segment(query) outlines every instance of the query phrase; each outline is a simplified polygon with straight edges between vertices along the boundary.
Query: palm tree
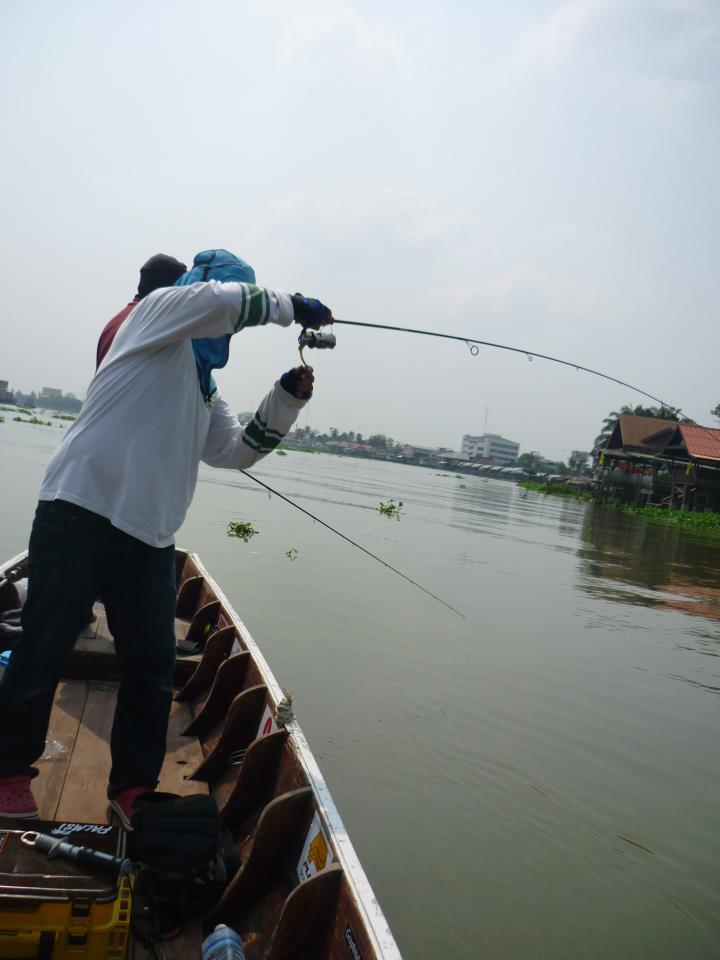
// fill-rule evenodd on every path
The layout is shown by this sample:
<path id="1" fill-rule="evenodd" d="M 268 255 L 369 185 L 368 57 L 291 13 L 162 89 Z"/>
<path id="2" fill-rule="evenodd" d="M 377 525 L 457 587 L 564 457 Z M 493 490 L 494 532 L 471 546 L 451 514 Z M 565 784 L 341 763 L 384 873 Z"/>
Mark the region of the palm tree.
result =
<path id="1" fill-rule="evenodd" d="M 536 451 L 532 451 L 518 456 L 517 465 L 523 469 L 531 478 L 540 471 L 542 465 L 543 459 L 542 455 Z"/>

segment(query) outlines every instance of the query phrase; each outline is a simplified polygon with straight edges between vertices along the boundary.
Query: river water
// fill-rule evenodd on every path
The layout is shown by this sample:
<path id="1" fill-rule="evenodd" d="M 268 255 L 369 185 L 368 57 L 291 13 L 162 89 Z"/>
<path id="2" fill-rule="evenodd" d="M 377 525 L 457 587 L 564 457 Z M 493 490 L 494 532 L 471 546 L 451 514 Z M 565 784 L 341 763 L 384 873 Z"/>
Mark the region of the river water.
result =
<path id="1" fill-rule="evenodd" d="M 260 478 L 463 611 L 463 620 L 242 475 L 202 467 L 196 497 L 177 543 L 198 552 L 246 622 L 281 684 L 294 690 L 296 710 L 405 959 L 484 958 L 491 960 L 605 960 L 609 958 L 703 960 L 720 956 L 720 772 L 718 742 L 720 711 L 720 558 L 717 544 L 679 531 L 645 525 L 610 510 L 522 491 L 514 485 L 393 464 L 293 452 L 269 457 L 255 471 Z M 7 422 L 0 425 L 0 556 L 9 557 L 25 547 L 37 490 L 60 429 Z M 259 532 L 248 544 L 225 535 L 228 520 L 250 520 Z M 387 498 L 404 501 L 399 521 L 379 515 L 376 505 Z"/>

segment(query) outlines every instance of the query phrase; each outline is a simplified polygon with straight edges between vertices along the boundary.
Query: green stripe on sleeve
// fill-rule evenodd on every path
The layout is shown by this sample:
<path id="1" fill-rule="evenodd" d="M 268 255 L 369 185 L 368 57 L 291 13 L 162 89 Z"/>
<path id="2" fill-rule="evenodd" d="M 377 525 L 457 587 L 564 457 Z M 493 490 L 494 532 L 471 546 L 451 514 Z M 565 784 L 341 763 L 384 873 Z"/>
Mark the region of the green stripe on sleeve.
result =
<path id="1" fill-rule="evenodd" d="M 271 312 L 270 298 L 267 290 L 263 290 L 263 299 L 264 303 L 265 311 L 263 322 L 265 324 L 269 323 Z"/>
<path id="2" fill-rule="evenodd" d="M 261 325 L 263 321 L 263 313 L 264 307 L 263 292 L 256 287 L 252 287 L 249 299 L 248 315 L 246 325 L 251 326 Z"/>
<path id="3" fill-rule="evenodd" d="M 245 428 L 244 434 L 249 437 L 259 445 L 261 445 L 265 438 L 265 430 L 258 426 L 253 419 Z"/>
<path id="4" fill-rule="evenodd" d="M 235 325 L 234 331 L 237 332 L 243 325 L 243 317 L 245 310 L 245 304 L 247 296 L 246 291 L 245 285 L 242 285 L 240 290 L 241 296 L 241 302 L 239 315 Z"/>

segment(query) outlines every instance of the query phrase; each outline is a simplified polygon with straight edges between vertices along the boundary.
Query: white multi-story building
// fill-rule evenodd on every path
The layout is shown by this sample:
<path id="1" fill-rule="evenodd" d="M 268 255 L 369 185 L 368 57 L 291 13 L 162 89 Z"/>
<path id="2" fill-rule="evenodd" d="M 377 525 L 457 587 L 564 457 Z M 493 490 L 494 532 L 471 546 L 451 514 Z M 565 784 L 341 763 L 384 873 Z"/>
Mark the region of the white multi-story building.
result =
<path id="1" fill-rule="evenodd" d="M 509 464 L 518 459 L 520 444 L 506 439 L 496 434 L 484 434 L 479 436 L 463 435 L 461 451 L 465 458 L 470 460 L 476 457 L 482 457 L 494 460 L 504 464 Z"/>

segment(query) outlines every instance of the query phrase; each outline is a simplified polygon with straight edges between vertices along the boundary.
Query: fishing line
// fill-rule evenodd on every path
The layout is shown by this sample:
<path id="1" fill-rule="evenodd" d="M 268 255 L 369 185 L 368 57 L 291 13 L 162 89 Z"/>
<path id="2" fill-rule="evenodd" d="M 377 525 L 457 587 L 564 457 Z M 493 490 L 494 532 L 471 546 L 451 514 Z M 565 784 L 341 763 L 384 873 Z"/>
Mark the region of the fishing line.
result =
<path id="1" fill-rule="evenodd" d="M 411 328 L 363 322 L 343 320 L 334 318 L 333 323 L 393 331 L 434 337 L 457 341 L 465 343 L 473 356 L 478 355 L 478 346 L 483 346 L 500 349 L 525 355 L 530 361 L 534 357 L 574 368 L 578 371 L 583 371 L 615 383 L 634 391 L 654 401 L 669 411 L 679 415 L 685 415 L 681 408 L 676 407 L 645 391 L 638 387 L 606 374 L 579 364 L 548 355 L 525 349 L 467 337 Z"/>
<path id="2" fill-rule="evenodd" d="M 242 469 L 239 472 L 263 487 L 268 491 L 302 512 L 312 519 L 381 564 L 465 620 L 465 615 L 448 603 L 400 571 L 330 525 L 287 497 L 272 488 L 254 475 Z"/>

